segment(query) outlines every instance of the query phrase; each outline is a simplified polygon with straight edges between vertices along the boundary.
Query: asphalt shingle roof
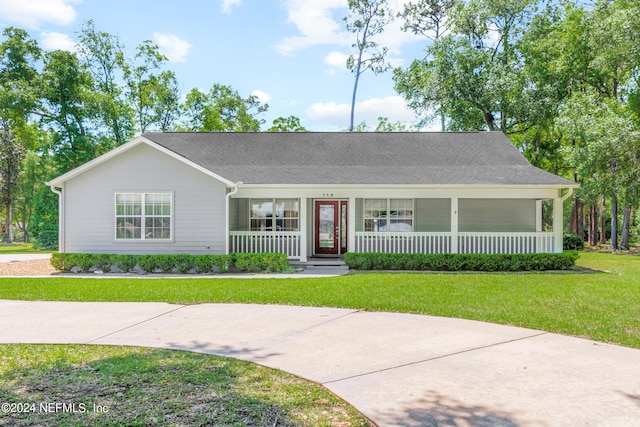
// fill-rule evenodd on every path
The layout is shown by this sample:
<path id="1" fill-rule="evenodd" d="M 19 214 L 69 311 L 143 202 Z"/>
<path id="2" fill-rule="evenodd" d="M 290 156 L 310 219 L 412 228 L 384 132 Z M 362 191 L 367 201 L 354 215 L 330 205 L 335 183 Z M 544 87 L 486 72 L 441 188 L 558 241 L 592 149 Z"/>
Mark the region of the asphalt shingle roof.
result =
<path id="1" fill-rule="evenodd" d="M 316 184 L 409 185 L 413 184 L 434 185 L 548 185 L 567 186 L 572 182 L 532 166 L 502 132 L 460 132 L 363 133 L 334 132 L 284 133 L 171 133 L 144 133 L 144 137 L 203 167 L 216 174 L 234 182 L 241 181 L 245 184 Z"/>

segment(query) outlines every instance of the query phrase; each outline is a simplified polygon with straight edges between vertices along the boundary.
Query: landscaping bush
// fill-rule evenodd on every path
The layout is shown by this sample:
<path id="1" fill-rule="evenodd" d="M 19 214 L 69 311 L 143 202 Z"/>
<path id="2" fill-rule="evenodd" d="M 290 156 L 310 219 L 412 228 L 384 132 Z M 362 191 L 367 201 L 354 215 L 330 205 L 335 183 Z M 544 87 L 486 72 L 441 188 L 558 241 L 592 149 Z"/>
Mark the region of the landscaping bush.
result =
<path id="1" fill-rule="evenodd" d="M 278 253 L 268 253 L 248 254 L 242 253 L 230 255 L 199 255 L 177 254 L 140 255 L 122 254 L 92 254 L 70 253 L 57 253 L 52 255 L 51 263 L 54 268 L 64 271 L 71 271 L 88 272 L 92 270 L 111 271 L 113 266 L 120 271 L 129 272 L 137 266 L 140 271 L 150 273 L 186 273 L 196 270 L 201 273 L 220 272 L 227 272 L 233 268 L 241 272 L 288 272 L 290 268 L 286 255 Z"/>
<path id="2" fill-rule="evenodd" d="M 563 238 L 563 250 L 584 250 L 584 241 L 579 235 L 571 233 L 564 233 Z"/>
<path id="3" fill-rule="evenodd" d="M 202 273 L 217 272 L 228 272 L 232 264 L 232 257 L 229 255 L 199 255 L 193 257 L 193 262 L 198 271 Z"/>
<path id="4" fill-rule="evenodd" d="M 565 270 L 575 265 L 578 255 L 574 250 L 556 254 L 549 253 L 537 254 L 398 254 L 376 253 L 346 253 L 344 259 L 349 268 L 356 270 L 395 270 L 418 271 L 485 271 L 489 272 L 504 271 L 528 271 Z"/>
<path id="5" fill-rule="evenodd" d="M 281 253 L 236 253 L 233 260 L 236 268 L 239 272 L 281 272 L 286 271 L 289 267 L 286 255 Z"/>
<path id="6" fill-rule="evenodd" d="M 49 250 L 58 250 L 58 229 L 54 230 L 45 230 L 39 233 L 38 237 L 34 241 L 34 248 L 38 249 Z"/>
<path id="7" fill-rule="evenodd" d="M 126 255 L 128 254 L 121 255 L 117 255 L 113 254 L 115 255 L 110 255 L 110 259 L 109 261 L 111 266 L 115 266 L 119 270 L 124 272 L 128 272 L 136 266 L 137 262 L 137 257 L 134 255 Z"/>

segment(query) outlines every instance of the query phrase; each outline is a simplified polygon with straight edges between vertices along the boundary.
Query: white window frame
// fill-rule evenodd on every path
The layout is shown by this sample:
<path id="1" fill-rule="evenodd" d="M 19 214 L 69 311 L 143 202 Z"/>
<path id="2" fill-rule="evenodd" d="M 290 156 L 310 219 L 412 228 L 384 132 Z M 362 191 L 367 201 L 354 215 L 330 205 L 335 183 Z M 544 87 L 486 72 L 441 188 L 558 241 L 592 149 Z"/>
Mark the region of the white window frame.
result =
<path id="1" fill-rule="evenodd" d="M 252 230 L 252 220 L 259 220 L 268 218 L 266 217 L 261 217 L 253 216 L 253 201 L 271 202 L 272 210 L 277 206 L 277 201 L 284 201 L 297 203 L 298 208 L 297 211 L 297 217 L 277 217 L 272 214 L 270 218 L 271 222 L 271 230 L 265 230 L 262 232 L 282 232 L 282 230 L 277 230 L 277 220 L 291 221 L 295 219 L 297 226 L 295 230 L 285 230 L 288 232 L 300 232 L 300 198 L 289 198 L 283 197 L 273 198 L 265 197 L 263 198 L 257 197 L 255 198 L 250 198 L 249 201 L 248 217 L 249 215 L 248 228 L 249 231 L 263 231 L 261 230 Z"/>
<path id="2" fill-rule="evenodd" d="M 174 235 L 174 193 L 171 191 L 149 191 L 145 192 L 137 191 L 116 191 L 114 195 L 114 240 L 121 242 L 169 242 L 173 241 Z M 169 218 L 169 238 L 155 238 L 146 236 L 146 219 L 151 218 Z M 169 215 L 146 214 L 146 200 L 149 195 L 163 195 L 169 197 Z M 118 237 L 118 219 L 124 217 L 140 217 L 140 237 Z M 131 196 L 139 196 L 141 201 L 141 211 L 140 215 L 132 215 L 128 214 L 118 215 L 118 196 L 122 195 Z"/>
<path id="3" fill-rule="evenodd" d="M 412 198 L 370 198 L 368 199 L 363 199 L 362 212 L 362 230 L 367 232 L 412 232 L 415 228 L 415 200 Z M 386 222 L 385 226 L 386 230 L 385 231 L 381 231 L 377 229 L 371 230 L 366 230 L 366 220 L 377 220 L 377 218 L 369 217 L 367 215 L 367 200 L 383 200 L 386 204 L 386 215 L 384 219 Z M 397 201 L 399 200 L 411 202 L 411 217 L 405 216 L 398 218 L 391 218 L 391 208 L 391 201 Z M 403 231 L 390 231 L 392 220 L 399 220 L 397 219 L 404 220 L 411 219 L 411 230 Z"/>

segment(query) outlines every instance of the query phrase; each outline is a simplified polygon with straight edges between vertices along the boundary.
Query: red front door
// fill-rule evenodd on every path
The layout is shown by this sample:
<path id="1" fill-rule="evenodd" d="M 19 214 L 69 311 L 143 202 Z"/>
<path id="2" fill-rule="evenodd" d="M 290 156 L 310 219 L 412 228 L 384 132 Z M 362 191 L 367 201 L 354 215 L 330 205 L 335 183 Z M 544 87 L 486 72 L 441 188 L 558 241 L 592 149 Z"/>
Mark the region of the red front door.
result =
<path id="1" fill-rule="evenodd" d="M 314 253 L 320 255 L 338 255 L 346 251 L 347 215 L 347 201 L 321 200 L 315 201 L 315 218 L 314 231 L 315 249 Z"/>

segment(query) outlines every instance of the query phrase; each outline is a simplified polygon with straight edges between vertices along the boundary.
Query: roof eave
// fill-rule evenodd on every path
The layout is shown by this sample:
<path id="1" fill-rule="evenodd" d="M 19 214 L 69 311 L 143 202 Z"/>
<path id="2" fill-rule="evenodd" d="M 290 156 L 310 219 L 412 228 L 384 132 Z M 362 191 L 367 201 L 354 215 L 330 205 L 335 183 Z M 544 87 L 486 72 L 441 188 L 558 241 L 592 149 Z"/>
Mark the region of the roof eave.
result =
<path id="1" fill-rule="evenodd" d="M 568 182 L 568 184 L 462 184 L 385 184 L 381 183 L 377 184 L 374 183 L 370 184 L 295 184 L 291 183 L 287 184 L 271 184 L 243 183 L 242 187 L 247 188 L 373 188 L 388 188 L 392 189 L 403 188 L 426 188 L 449 189 L 467 188 L 484 189 L 494 188 L 523 189 L 529 189 L 552 188 L 559 189 L 578 188 L 580 185 Z"/>

